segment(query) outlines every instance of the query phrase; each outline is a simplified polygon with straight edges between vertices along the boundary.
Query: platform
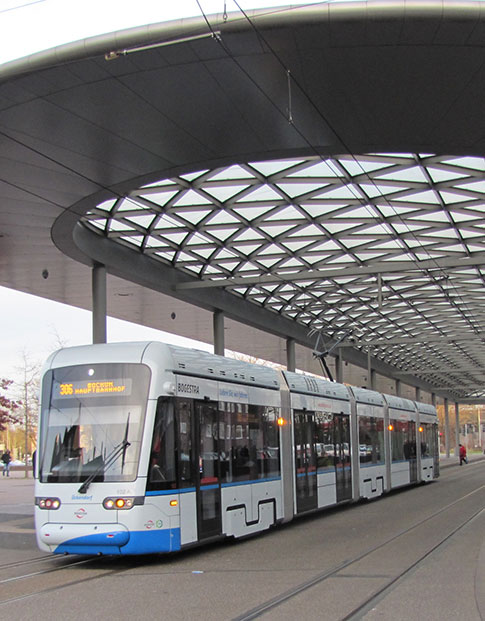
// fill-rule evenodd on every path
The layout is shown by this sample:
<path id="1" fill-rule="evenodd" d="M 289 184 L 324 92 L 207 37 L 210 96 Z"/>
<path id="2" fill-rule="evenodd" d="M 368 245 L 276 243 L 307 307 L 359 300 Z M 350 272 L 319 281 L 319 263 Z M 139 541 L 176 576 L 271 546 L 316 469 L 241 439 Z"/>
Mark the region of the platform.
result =
<path id="1" fill-rule="evenodd" d="M 93 619 L 106 613 L 108 591 L 110 615 L 125 620 L 142 611 L 145 617 L 178 619 L 243 620 L 259 618 L 273 620 L 315 619 L 333 621 L 348 619 L 439 620 L 457 618 L 473 621 L 485 618 L 485 484 L 485 456 L 472 456 L 469 465 L 459 467 L 457 458 L 442 459 L 441 479 L 430 484 L 405 489 L 371 502 L 363 502 L 301 519 L 263 535 L 239 542 L 217 544 L 167 557 L 94 559 L 79 565 L 46 571 L 46 565 L 72 562 L 73 557 L 48 557 L 36 548 L 33 530 L 33 481 L 17 471 L 9 479 L 0 476 L 0 556 L 3 568 L 0 579 L 9 595 L 0 596 L 1 611 L 5 615 L 25 621 L 38 619 L 38 610 L 48 610 L 53 618 Z M 8 564 L 16 564 L 18 574 L 29 576 L 11 579 L 6 573 Z"/>

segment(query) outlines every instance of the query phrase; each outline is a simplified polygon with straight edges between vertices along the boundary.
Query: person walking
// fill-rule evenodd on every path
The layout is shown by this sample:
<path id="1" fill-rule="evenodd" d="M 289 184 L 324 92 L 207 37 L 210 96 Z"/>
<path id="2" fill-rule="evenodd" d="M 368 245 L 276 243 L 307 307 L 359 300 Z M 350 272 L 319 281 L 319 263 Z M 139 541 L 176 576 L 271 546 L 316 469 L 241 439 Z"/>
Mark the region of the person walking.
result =
<path id="1" fill-rule="evenodd" d="M 10 466 L 11 458 L 10 450 L 7 449 L 3 454 L 1 458 L 1 460 L 3 463 L 3 476 L 5 476 L 9 477 Z"/>
<path id="2" fill-rule="evenodd" d="M 468 463 L 466 447 L 461 444 L 459 444 L 459 451 L 460 463 L 460 467 L 463 463 Z"/>

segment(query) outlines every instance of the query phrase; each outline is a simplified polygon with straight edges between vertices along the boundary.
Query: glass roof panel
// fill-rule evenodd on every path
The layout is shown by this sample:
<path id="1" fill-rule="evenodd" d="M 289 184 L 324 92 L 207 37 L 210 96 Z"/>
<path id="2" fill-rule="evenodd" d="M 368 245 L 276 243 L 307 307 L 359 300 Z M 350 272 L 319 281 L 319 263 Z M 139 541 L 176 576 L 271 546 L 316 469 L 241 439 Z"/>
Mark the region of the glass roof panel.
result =
<path id="1" fill-rule="evenodd" d="M 175 189 L 170 188 L 165 191 L 161 192 L 151 193 L 144 194 L 140 193 L 140 196 L 142 196 L 146 199 L 162 207 L 166 205 L 179 191 L 179 189 Z"/>
<path id="2" fill-rule="evenodd" d="M 166 262 L 197 280 L 216 280 L 241 302 L 240 296 L 311 328 L 322 328 L 341 334 L 350 328 L 362 338 L 360 347 L 365 351 L 367 341 L 410 336 L 426 338 L 436 337 L 437 332 L 447 335 L 447 342 L 429 344 L 427 348 L 410 343 L 374 346 L 375 356 L 405 367 L 411 358 L 430 368 L 438 362 L 463 361 L 465 349 L 485 358 L 483 339 L 468 340 L 464 349 L 449 344 L 459 333 L 477 335 L 485 310 L 482 293 L 485 277 L 485 265 L 473 261 L 485 252 L 485 158 L 410 154 L 339 155 L 326 159 L 312 155 L 305 158 L 243 164 L 205 171 L 191 171 L 138 188 L 122 199 L 114 197 L 99 204 L 83 220 L 94 234 L 107 235 L 112 241 L 137 250 L 134 260 L 143 252 L 158 261 Z M 380 276 L 383 296 L 381 307 L 377 308 L 377 272 Z M 146 239 L 140 232 L 155 223 L 156 227 Z M 232 274 L 247 282 L 229 285 Z M 450 266 L 453 255 L 457 263 Z"/>
<path id="3" fill-rule="evenodd" d="M 254 174 L 241 166 L 237 165 L 234 165 L 227 168 L 218 169 L 214 174 L 211 174 L 207 177 L 212 181 L 219 180 L 226 181 L 224 180 L 254 179 Z"/>
<path id="4" fill-rule="evenodd" d="M 380 173 L 375 175 L 375 178 L 382 179 L 395 180 L 399 182 L 405 181 L 416 182 L 422 182 L 426 183 L 427 179 L 422 170 L 419 166 L 414 166 L 410 168 L 401 168 L 387 172 Z"/>
<path id="5" fill-rule="evenodd" d="M 211 204 L 211 201 L 207 198 L 201 195 L 192 189 L 189 189 L 180 195 L 173 203 L 174 206 L 191 205 L 189 206 L 198 205 L 202 205 Z"/>
<path id="6" fill-rule="evenodd" d="M 205 192 L 209 194 L 219 201 L 223 202 L 227 201 L 235 196 L 240 192 L 250 186 L 247 184 L 240 184 L 238 185 L 225 185 L 217 187 L 204 187 Z"/>
<path id="7" fill-rule="evenodd" d="M 485 171 L 485 159 L 480 157 L 458 157 L 446 158 L 446 157 L 441 160 L 445 163 L 449 163 L 453 165 L 480 171 Z"/>
<path id="8" fill-rule="evenodd" d="M 292 167 L 301 163 L 301 160 L 277 160 L 271 161 L 253 162 L 249 163 L 249 167 L 250 166 L 259 172 L 263 175 L 267 177 Z"/>
<path id="9" fill-rule="evenodd" d="M 338 177 L 342 176 L 333 163 L 319 160 L 321 159 L 312 158 L 308 161 L 305 167 L 293 172 L 289 172 L 288 178 L 301 177 L 305 177 L 309 178 L 314 177 L 327 178 Z"/>

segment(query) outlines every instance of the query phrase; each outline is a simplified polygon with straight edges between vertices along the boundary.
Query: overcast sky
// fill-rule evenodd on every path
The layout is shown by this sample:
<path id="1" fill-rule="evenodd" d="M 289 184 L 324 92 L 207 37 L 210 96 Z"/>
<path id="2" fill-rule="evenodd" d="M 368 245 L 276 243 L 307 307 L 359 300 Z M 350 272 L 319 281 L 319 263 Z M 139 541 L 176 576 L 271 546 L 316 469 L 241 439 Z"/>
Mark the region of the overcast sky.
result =
<path id="1" fill-rule="evenodd" d="M 238 6 L 243 10 L 266 7 L 313 4 L 322 0 L 237 0 L 237 4 L 232 0 L 168 0 L 85 0 L 81 1 L 75 0 L 0 0 L 0 63 L 22 57 L 43 49 L 47 49 L 65 43 L 82 39 L 87 37 L 142 25 L 201 15 L 201 9 L 207 14 L 222 13 L 225 5 L 228 12 L 238 11 Z"/>

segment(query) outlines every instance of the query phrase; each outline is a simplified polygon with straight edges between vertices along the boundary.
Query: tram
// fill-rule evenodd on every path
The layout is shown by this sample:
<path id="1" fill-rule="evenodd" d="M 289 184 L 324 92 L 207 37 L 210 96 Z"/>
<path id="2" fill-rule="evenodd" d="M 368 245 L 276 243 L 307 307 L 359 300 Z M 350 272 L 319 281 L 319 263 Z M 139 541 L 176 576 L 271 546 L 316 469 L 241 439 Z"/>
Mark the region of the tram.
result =
<path id="1" fill-rule="evenodd" d="M 157 342 L 135 342 L 92 345 L 62 349 L 50 356 L 43 371 L 35 492 L 35 516 L 37 543 L 42 550 L 60 554 L 130 555 L 173 552 L 223 537 L 245 537 L 317 510 L 364 498 L 373 499 L 397 487 L 431 481 L 439 476 L 437 418 L 434 406 L 338 383 Z"/>

